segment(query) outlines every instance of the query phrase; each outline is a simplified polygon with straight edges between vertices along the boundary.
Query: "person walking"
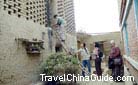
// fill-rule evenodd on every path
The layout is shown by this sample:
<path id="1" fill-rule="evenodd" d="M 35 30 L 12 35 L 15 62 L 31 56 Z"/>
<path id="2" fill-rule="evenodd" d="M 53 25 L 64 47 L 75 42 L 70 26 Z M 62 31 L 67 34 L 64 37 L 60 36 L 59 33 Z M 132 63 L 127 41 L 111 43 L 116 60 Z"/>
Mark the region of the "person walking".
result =
<path id="1" fill-rule="evenodd" d="M 54 15 L 53 17 L 55 21 L 54 27 L 55 25 L 56 29 L 56 30 L 59 34 L 62 42 L 65 42 L 65 28 L 64 30 L 65 20 L 63 18 L 58 16 L 59 15 Z"/>
<path id="2" fill-rule="evenodd" d="M 110 44 L 111 42 L 111 49 L 108 64 L 109 62 L 109 69 L 112 69 L 112 76 L 114 81 L 123 81 L 121 79 L 117 79 L 119 76 L 119 78 L 123 77 L 124 74 L 123 61 L 120 49 L 121 48 L 117 47 L 114 40 L 111 40 Z"/>
<path id="3" fill-rule="evenodd" d="M 97 76 L 101 76 L 102 74 L 101 64 L 103 55 L 103 53 L 100 48 L 100 46 L 98 42 L 95 42 L 94 47 L 93 54 L 95 58 L 95 67 Z"/>
<path id="4" fill-rule="evenodd" d="M 89 51 L 86 47 L 86 44 L 84 43 L 80 45 L 82 46 L 81 47 L 78 51 L 78 53 L 79 51 L 82 57 L 82 64 L 83 68 L 86 68 L 87 65 L 89 73 L 90 74 L 91 74 L 91 70 L 90 57 Z M 82 76 L 85 77 L 85 73 L 82 69 Z"/>

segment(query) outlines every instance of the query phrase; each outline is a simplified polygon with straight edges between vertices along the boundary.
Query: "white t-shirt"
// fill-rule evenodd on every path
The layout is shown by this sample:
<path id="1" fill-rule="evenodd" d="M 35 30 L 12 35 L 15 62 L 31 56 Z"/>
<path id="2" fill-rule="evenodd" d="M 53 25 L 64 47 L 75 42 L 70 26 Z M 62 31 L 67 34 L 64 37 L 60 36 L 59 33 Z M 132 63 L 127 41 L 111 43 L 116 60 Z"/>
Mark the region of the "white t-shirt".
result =
<path id="1" fill-rule="evenodd" d="M 84 48 L 81 48 L 77 51 L 80 52 L 81 56 L 82 56 L 82 60 L 89 60 L 90 59 L 90 55 L 88 49 L 86 47 L 87 53 Z"/>

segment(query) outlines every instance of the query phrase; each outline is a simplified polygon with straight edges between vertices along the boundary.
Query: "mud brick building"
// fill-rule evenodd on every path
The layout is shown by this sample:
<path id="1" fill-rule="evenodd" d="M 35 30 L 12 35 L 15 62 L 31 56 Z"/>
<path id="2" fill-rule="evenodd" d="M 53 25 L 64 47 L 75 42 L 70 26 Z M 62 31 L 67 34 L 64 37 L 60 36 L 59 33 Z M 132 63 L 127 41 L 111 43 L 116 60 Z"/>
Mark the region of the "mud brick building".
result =
<path id="1" fill-rule="evenodd" d="M 65 28 L 67 33 L 66 34 L 66 42 L 68 42 L 68 47 L 72 47 L 70 46 L 76 47 L 77 43 L 75 29 L 73 4 L 73 0 L 0 0 L 0 85 L 29 85 L 39 80 L 38 78 L 39 74 L 39 69 L 41 62 L 47 58 L 47 54 L 48 55 L 52 53 L 55 53 L 56 40 L 56 36 L 51 34 L 51 31 L 49 31 L 49 28 L 52 22 L 52 15 L 57 14 L 62 17 L 66 20 L 67 24 Z"/>
<path id="2" fill-rule="evenodd" d="M 80 47 L 80 43 L 86 42 L 85 43 L 87 44 L 87 48 L 88 48 L 90 52 L 93 52 L 94 44 L 95 42 L 99 42 L 101 49 L 103 52 L 105 56 L 106 60 L 108 60 L 108 58 L 110 51 L 111 47 L 110 42 L 111 40 L 115 40 L 117 46 L 120 47 L 122 54 L 124 53 L 123 43 L 121 39 L 121 34 L 118 30 L 118 32 L 112 32 L 108 33 L 96 34 L 92 35 L 94 34 L 79 33 L 77 33 L 77 37 L 78 47 Z"/>

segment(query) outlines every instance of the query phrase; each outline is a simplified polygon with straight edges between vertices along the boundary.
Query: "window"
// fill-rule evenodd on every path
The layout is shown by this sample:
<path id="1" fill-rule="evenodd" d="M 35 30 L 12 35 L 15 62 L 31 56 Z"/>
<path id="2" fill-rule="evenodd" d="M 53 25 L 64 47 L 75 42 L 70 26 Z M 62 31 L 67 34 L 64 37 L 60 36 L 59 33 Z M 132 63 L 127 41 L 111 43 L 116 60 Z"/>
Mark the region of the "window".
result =
<path id="1" fill-rule="evenodd" d="M 130 54 L 129 45 L 128 38 L 127 25 L 125 24 L 123 28 L 123 33 L 124 41 L 125 51 L 128 57 Z"/>

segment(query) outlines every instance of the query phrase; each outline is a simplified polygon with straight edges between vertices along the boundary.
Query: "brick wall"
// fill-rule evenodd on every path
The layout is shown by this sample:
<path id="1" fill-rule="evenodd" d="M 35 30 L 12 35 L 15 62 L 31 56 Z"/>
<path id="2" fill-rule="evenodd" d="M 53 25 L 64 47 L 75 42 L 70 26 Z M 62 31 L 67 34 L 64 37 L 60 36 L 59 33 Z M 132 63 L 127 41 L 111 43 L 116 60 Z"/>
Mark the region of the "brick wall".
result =
<path id="1" fill-rule="evenodd" d="M 128 36 L 128 40 L 129 44 L 128 42 L 129 45 L 130 55 L 133 59 L 138 61 L 138 54 L 137 56 L 138 52 L 138 43 L 137 39 L 138 39 L 137 33 L 138 29 L 136 27 L 135 16 L 134 11 L 134 7 L 133 2 L 130 10 L 129 13 L 127 20 L 127 26 Z"/>
<path id="2" fill-rule="evenodd" d="M 137 33 L 138 29 L 136 27 L 135 13 L 134 10 L 134 3 L 133 0 L 130 8 L 129 13 L 127 17 L 126 24 L 127 24 L 126 27 L 128 34 L 128 45 L 130 53 L 130 58 L 137 62 L 138 60 L 138 54 L 137 56 L 138 52 L 138 35 L 137 37 L 138 33 L 138 31 Z M 130 61 L 129 61 L 125 59 L 125 64 L 127 68 L 128 66 L 130 74 L 135 77 L 136 82 L 138 83 L 138 74 L 137 76 L 138 72 L 138 70 L 130 63 L 135 63 Z M 122 35 L 125 36 L 125 34 Z M 124 42 L 126 45 L 125 41 Z M 126 50 L 125 52 L 127 52 Z"/>

